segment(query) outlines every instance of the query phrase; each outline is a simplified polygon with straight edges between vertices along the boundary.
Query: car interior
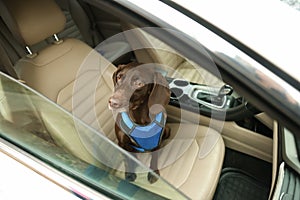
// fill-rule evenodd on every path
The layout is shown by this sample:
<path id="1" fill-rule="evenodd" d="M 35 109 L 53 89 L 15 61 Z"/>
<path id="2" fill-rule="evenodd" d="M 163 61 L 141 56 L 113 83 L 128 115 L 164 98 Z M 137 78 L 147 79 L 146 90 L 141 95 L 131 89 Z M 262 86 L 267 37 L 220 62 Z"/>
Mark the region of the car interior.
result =
<path id="1" fill-rule="evenodd" d="M 240 191 L 264 199 L 268 197 L 275 180 L 277 165 L 276 147 L 278 127 L 277 122 L 265 113 L 251 107 L 249 112 L 242 112 L 238 108 L 243 108 L 248 102 L 223 81 L 177 51 L 172 47 L 147 31 L 149 27 L 143 27 L 130 17 L 126 18 L 106 8 L 87 3 L 81 0 L 33 0 L 29 1 L 7 0 L 0 0 L 1 4 L 0 36 L 1 58 L 1 71 L 11 76 L 40 93 L 88 125 L 102 133 L 115 143 L 117 143 L 114 131 L 114 122 L 112 114 L 107 105 L 108 100 L 113 90 L 112 74 L 119 65 L 135 61 L 142 63 L 155 63 L 168 80 L 172 93 L 167 112 L 168 116 L 167 123 L 171 130 L 171 136 L 165 143 L 159 159 L 161 177 L 191 199 L 223 199 L 225 188 L 231 187 L 234 192 Z M 23 124 L 29 129 L 44 129 L 46 134 L 38 135 L 84 161 L 100 168 L 106 167 L 86 147 L 75 129 L 65 125 L 71 122 L 55 117 L 56 113 L 50 112 L 41 104 L 29 105 L 35 112 L 30 114 L 15 110 L 8 100 L 1 104 L 1 116 L 14 124 Z M 167 198 L 171 196 L 163 191 L 160 181 L 150 185 L 145 178 L 140 177 L 133 184 Z M 124 179 L 124 174 L 116 169 L 115 175 Z M 145 163 L 149 162 L 149 154 L 140 159 Z M 222 109 L 229 109 L 227 115 Z M 112 42 L 104 42 L 113 37 Z M 34 120 L 41 117 L 42 122 Z M 191 139 L 186 143 L 186 138 Z M 121 162 L 118 167 L 122 168 Z"/>

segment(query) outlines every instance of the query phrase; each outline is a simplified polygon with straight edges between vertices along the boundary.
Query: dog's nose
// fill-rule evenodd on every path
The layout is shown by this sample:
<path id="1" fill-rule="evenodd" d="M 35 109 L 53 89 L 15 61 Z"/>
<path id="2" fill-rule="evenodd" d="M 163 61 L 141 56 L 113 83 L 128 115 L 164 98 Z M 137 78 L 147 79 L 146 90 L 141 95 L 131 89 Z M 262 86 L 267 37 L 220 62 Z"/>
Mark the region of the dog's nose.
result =
<path id="1" fill-rule="evenodd" d="M 116 99 L 112 97 L 110 97 L 109 100 L 109 106 L 112 108 L 119 108 L 120 106 L 120 101 L 119 101 Z"/>

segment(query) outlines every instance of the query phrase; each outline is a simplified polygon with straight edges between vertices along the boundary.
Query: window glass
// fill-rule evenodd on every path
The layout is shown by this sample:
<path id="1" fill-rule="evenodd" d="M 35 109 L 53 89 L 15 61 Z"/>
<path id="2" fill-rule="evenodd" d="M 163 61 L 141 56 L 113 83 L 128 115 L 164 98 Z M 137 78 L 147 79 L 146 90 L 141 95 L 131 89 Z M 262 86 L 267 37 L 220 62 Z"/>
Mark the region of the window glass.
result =
<path id="1" fill-rule="evenodd" d="M 122 198 L 141 199 L 186 199 L 183 195 L 160 177 L 155 188 L 147 181 L 148 168 L 143 166 L 140 162 L 121 149 L 114 143 L 109 140 L 102 134 L 89 127 L 55 104 L 23 85 L 1 73 L 0 76 L 0 111 L 1 115 L 0 126 L 0 136 L 52 166 L 68 175 L 70 175 L 80 181 L 87 183 L 102 192 L 113 194 Z M 134 183 L 128 182 L 124 179 L 124 172 L 122 171 L 123 161 L 125 157 L 135 164 L 140 172 L 141 179 L 137 179 Z M 66 148 L 66 143 L 71 142 L 63 140 L 70 140 L 74 142 L 74 152 L 71 147 Z M 60 142 L 55 136 L 58 132 L 62 132 L 64 137 L 59 138 Z"/>
<path id="2" fill-rule="evenodd" d="M 280 0 L 283 2 L 287 4 L 297 10 L 300 11 L 300 1 L 298 0 Z"/>

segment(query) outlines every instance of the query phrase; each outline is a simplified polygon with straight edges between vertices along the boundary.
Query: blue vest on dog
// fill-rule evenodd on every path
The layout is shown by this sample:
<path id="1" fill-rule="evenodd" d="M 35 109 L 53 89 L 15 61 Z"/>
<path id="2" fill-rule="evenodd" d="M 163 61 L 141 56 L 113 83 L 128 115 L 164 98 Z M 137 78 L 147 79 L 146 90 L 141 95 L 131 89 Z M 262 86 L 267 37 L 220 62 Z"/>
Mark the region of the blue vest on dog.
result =
<path id="1" fill-rule="evenodd" d="M 131 138 L 131 140 L 137 145 L 133 146 L 131 146 L 137 150 L 137 151 L 142 152 L 150 151 L 156 148 L 160 143 L 163 134 L 163 130 L 166 122 L 165 118 L 162 112 L 158 113 L 150 124 L 143 126 L 137 124 L 133 122 L 132 121 L 128 115 L 127 112 L 122 112 L 120 121 L 119 125 L 122 131 Z"/>

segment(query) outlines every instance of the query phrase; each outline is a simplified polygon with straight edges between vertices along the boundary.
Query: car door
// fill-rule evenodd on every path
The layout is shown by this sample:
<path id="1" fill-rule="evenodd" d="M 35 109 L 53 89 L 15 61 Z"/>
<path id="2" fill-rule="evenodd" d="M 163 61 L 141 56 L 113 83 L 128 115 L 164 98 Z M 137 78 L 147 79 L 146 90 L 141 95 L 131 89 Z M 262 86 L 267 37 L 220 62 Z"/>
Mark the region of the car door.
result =
<path id="1" fill-rule="evenodd" d="M 99 132 L 96 131 L 60 107 L 23 84 L 0 72 L 0 94 L 1 98 L 0 105 L 1 120 L 0 121 L 0 147 L 1 155 L 5 158 L 1 164 L 2 173 L 8 169 L 16 171 L 12 174 L 19 174 L 22 181 L 15 185 L 10 181 L 18 181 L 7 173 L 2 179 L 4 182 L 7 178 L 7 185 L 0 184 L 1 190 L 6 192 L 0 192 L 1 199 L 7 196 L 10 191 L 19 192 L 16 188 L 18 184 L 24 184 L 23 188 L 32 187 L 29 181 L 31 180 L 33 184 L 37 184 L 37 179 L 41 188 L 50 187 L 57 191 L 57 195 L 73 198 L 78 197 L 82 199 L 139 199 L 143 197 L 150 198 L 165 199 L 167 194 L 170 198 L 182 199 L 186 199 L 185 195 L 166 182 L 160 177 L 161 185 L 164 189 L 160 195 L 142 188 L 148 188 L 136 185 L 126 181 L 122 177 L 122 171 L 120 168 L 123 162 L 124 156 L 130 158 L 136 164 L 137 168 L 143 171 L 147 174 L 152 172 L 146 167 Z M 75 150 L 69 149 L 63 141 L 54 140 L 53 136 L 58 133 L 63 133 L 66 138 L 73 141 L 80 140 L 82 146 L 73 146 Z M 32 196 L 37 196 L 43 198 L 50 195 L 35 192 Z M 26 195 L 31 195 L 32 190 L 26 190 Z"/>

